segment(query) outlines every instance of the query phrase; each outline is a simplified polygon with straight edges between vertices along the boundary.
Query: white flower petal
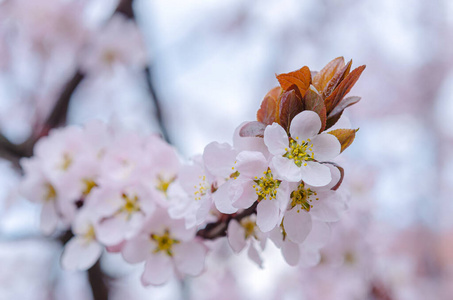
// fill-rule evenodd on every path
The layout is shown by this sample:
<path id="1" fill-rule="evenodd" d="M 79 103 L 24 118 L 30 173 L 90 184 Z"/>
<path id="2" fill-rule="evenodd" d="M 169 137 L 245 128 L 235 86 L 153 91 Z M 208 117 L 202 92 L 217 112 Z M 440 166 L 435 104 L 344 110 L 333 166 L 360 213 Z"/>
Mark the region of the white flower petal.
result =
<path id="1" fill-rule="evenodd" d="M 333 159 L 340 154 L 341 149 L 341 145 L 337 138 L 333 135 L 326 133 L 318 135 L 312 139 L 311 143 L 313 144 L 312 148 L 314 153 L 314 158 L 319 161 L 328 161 Z"/>
<path id="2" fill-rule="evenodd" d="M 205 195 L 199 200 L 197 200 L 199 205 L 196 211 L 196 225 L 199 225 L 206 221 L 208 217 L 212 204 L 212 197 L 209 196 L 211 195 Z"/>
<path id="3" fill-rule="evenodd" d="M 312 223 L 312 229 L 306 239 L 303 245 L 307 245 L 313 248 L 320 248 L 324 246 L 329 240 L 330 239 L 331 231 L 330 226 L 326 223 L 321 221 L 313 220 Z"/>
<path id="4" fill-rule="evenodd" d="M 328 167 L 330 167 L 329 168 L 331 172 L 331 176 L 332 178 L 329 184 L 321 188 L 317 188 L 317 190 L 329 190 L 337 184 L 341 178 L 341 174 L 339 169 L 333 165 L 331 164 L 323 164 Z"/>
<path id="5" fill-rule="evenodd" d="M 274 243 L 277 248 L 281 248 L 284 242 L 283 239 L 283 235 L 280 225 L 269 232 L 269 236 L 270 240 Z"/>
<path id="6" fill-rule="evenodd" d="M 255 247 L 253 243 L 251 243 L 248 249 L 248 257 L 254 262 L 261 268 L 263 267 L 262 265 L 263 261 L 260 256 L 259 253 Z"/>
<path id="7" fill-rule="evenodd" d="M 330 222 L 334 222 L 339 220 L 340 214 L 345 208 L 344 202 L 342 200 L 338 192 L 332 191 L 320 191 L 317 196 L 320 200 L 316 201 L 313 205 L 313 207 L 310 211 L 313 217 L 321 221 Z"/>
<path id="8" fill-rule="evenodd" d="M 324 186 L 330 183 L 331 177 L 330 169 L 328 166 L 315 162 L 311 161 L 307 161 L 305 167 L 304 163 L 301 167 L 301 178 L 304 182 L 308 184 L 316 187 L 320 186 Z"/>
<path id="9" fill-rule="evenodd" d="M 138 263 L 142 261 L 145 261 L 148 256 L 155 250 L 156 244 L 151 241 L 149 236 L 141 234 L 136 237 L 125 243 L 122 249 L 122 255 L 125 261 L 132 264 Z"/>
<path id="10" fill-rule="evenodd" d="M 189 195 L 193 195 L 195 191 L 199 190 L 197 189 L 198 186 L 202 181 L 205 175 L 204 171 L 202 167 L 196 164 L 192 165 L 186 165 L 182 166 L 178 175 L 178 181 L 182 187 Z"/>
<path id="11" fill-rule="evenodd" d="M 89 241 L 85 238 L 76 236 L 71 239 L 65 246 L 64 251 L 61 258 L 61 263 L 63 268 L 67 270 L 86 270 L 93 266 L 100 256 L 102 252 L 102 247 L 97 241 L 93 240 Z"/>
<path id="12" fill-rule="evenodd" d="M 276 173 L 276 177 L 282 180 L 285 180 L 291 182 L 297 182 L 301 180 L 301 168 L 296 165 L 293 160 L 280 156 L 274 156 L 272 159 L 272 163 Z"/>
<path id="13" fill-rule="evenodd" d="M 233 137 L 233 144 L 234 148 L 240 151 L 245 151 L 243 150 L 252 151 L 258 151 L 263 153 L 267 157 L 269 154 L 266 146 L 264 143 L 263 138 L 257 137 L 242 137 L 239 135 L 240 129 L 248 122 L 244 122 L 238 126 L 235 130 Z"/>
<path id="14" fill-rule="evenodd" d="M 297 136 L 299 141 L 306 140 L 313 137 L 317 135 L 321 128 L 322 124 L 318 114 L 312 111 L 303 111 L 295 116 L 292 121 L 290 127 L 290 136 L 295 140 Z"/>
<path id="15" fill-rule="evenodd" d="M 287 234 L 287 238 L 294 242 L 299 244 L 303 242 L 306 238 L 310 232 L 312 228 L 312 222 L 310 214 L 306 211 L 301 208 L 298 204 L 297 206 L 286 212 L 283 221 L 283 225 Z"/>
<path id="16" fill-rule="evenodd" d="M 104 244 L 108 246 L 116 245 L 121 242 L 124 238 L 127 227 L 127 222 L 126 217 L 120 214 L 120 215 L 106 219 L 100 222 L 95 228 L 97 236 L 96 236 L 99 241 Z"/>
<path id="17" fill-rule="evenodd" d="M 264 132 L 264 142 L 268 148 L 269 152 L 275 155 L 282 155 L 286 153 L 285 148 L 289 148 L 289 138 L 285 130 L 277 123 L 273 123 L 272 125 L 267 126 Z"/>
<path id="18" fill-rule="evenodd" d="M 246 245 L 245 234 L 245 230 L 239 223 L 239 222 L 233 219 L 229 222 L 227 233 L 228 241 L 232 249 L 235 253 L 239 253 Z"/>
<path id="19" fill-rule="evenodd" d="M 298 264 L 300 257 L 300 252 L 299 245 L 292 242 L 288 240 L 289 241 L 284 242 L 281 249 L 282 253 L 283 256 L 286 262 L 291 266 L 295 266 Z"/>
<path id="20" fill-rule="evenodd" d="M 253 205 L 253 204 L 258 198 L 256 191 L 253 187 L 254 182 L 251 180 L 246 180 L 248 181 L 243 181 L 242 188 L 242 194 L 236 201 L 232 203 L 233 206 L 239 208 L 247 208 Z"/>
<path id="21" fill-rule="evenodd" d="M 225 143 L 212 142 L 205 147 L 203 155 L 203 159 L 205 168 L 212 174 L 219 177 L 226 178 L 232 173 L 232 169 L 231 169 L 235 162 L 237 153 L 229 144 Z"/>
<path id="22" fill-rule="evenodd" d="M 181 273 L 195 276 L 200 274 L 204 267 L 204 262 L 207 250 L 204 245 L 195 241 L 192 241 L 184 243 L 178 244 L 173 246 L 173 256 L 175 263 L 176 267 Z"/>
<path id="23" fill-rule="evenodd" d="M 271 200 L 261 200 L 257 207 L 257 224 L 262 232 L 268 232 L 275 228 L 278 223 L 279 217 L 279 211 L 278 202 Z"/>
<path id="24" fill-rule="evenodd" d="M 220 186 L 212 196 L 214 202 L 217 209 L 222 213 L 226 214 L 230 214 L 234 213 L 239 209 L 233 206 L 232 205 L 232 200 L 233 196 L 230 196 L 231 185 L 233 181 L 234 180 L 229 180 Z"/>
<path id="25" fill-rule="evenodd" d="M 172 262 L 169 256 L 163 252 L 159 252 L 159 253 L 149 256 L 146 262 L 144 271 L 141 277 L 142 284 L 146 286 L 151 285 L 160 285 L 165 283 L 174 273 Z"/>
<path id="26" fill-rule="evenodd" d="M 268 162 L 264 156 L 261 152 L 249 151 L 243 151 L 238 154 L 237 159 L 236 169 L 238 170 L 241 175 L 251 178 L 255 176 L 263 174 L 264 171 L 267 171 L 268 167 Z"/>

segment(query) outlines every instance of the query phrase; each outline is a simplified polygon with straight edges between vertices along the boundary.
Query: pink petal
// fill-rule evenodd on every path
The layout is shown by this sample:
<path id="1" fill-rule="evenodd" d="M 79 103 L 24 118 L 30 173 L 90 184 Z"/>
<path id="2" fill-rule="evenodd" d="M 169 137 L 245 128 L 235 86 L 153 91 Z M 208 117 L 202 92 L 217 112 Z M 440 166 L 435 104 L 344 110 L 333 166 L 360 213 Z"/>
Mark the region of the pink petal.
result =
<path id="1" fill-rule="evenodd" d="M 263 261 L 260 256 L 258 252 L 253 243 L 251 243 L 248 249 L 248 257 L 254 262 L 261 268 L 263 267 L 262 265 Z"/>
<path id="2" fill-rule="evenodd" d="M 296 182 L 300 181 L 302 177 L 301 174 L 301 168 L 296 165 L 293 160 L 280 156 L 274 156 L 272 159 L 272 163 L 276 173 L 277 178 L 291 182 Z"/>
<path id="3" fill-rule="evenodd" d="M 286 262 L 291 266 L 295 266 L 298 264 L 300 257 L 300 252 L 299 245 L 292 242 L 288 240 L 284 243 L 283 244 L 282 249 L 281 247 L 282 254 Z"/>
<path id="4" fill-rule="evenodd" d="M 243 151 L 238 154 L 237 159 L 236 169 L 238 170 L 241 175 L 251 178 L 263 174 L 264 171 L 267 171 L 268 167 L 268 162 L 264 156 L 261 152 L 249 151 Z"/>
<path id="5" fill-rule="evenodd" d="M 172 262 L 169 256 L 163 252 L 159 252 L 154 255 L 149 256 L 145 264 L 145 268 L 143 273 L 141 279 L 142 284 L 146 286 L 151 285 L 161 285 L 168 281 L 174 273 Z"/>
<path id="6" fill-rule="evenodd" d="M 275 155 L 282 155 L 286 153 L 285 148 L 289 148 L 289 138 L 285 130 L 277 123 L 273 123 L 272 125 L 267 126 L 264 132 L 264 142 L 268 148 L 269 152 Z"/>
<path id="7" fill-rule="evenodd" d="M 182 241 L 188 241 L 193 239 L 195 235 L 196 228 L 195 227 L 189 228 L 187 228 L 185 223 L 184 220 L 171 220 L 171 221 L 168 226 L 171 236 L 172 236 L 176 239 Z"/>
<path id="8" fill-rule="evenodd" d="M 103 248 L 97 241 L 93 240 L 89 241 L 85 238 L 76 236 L 69 241 L 65 246 L 64 251 L 61 258 L 61 263 L 63 267 L 68 270 L 86 270 L 93 266 L 100 256 Z"/>
<path id="9" fill-rule="evenodd" d="M 277 201 L 271 200 L 261 200 L 257 207 L 257 224 L 261 231 L 268 232 L 272 230 L 278 224 L 279 218 L 279 209 Z"/>
<path id="10" fill-rule="evenodd" d="M 125 216 L 120 215 L 113 217 L 109 218 L 102 221 L 96 226 L 96 234 L 97 234 L 96 238 L 102 243 L 108 246 L 114 245 L 120 243 L 124 239 L 127 223 Z"/>
<path id="11" fill-rule="evenodd" d="M 174 245 L 174 259 L 176 267 L 181 273 L 195 276 L 200 274 L 204 267 L 204 262 L 207 251 L 206 247 L 200 243 L 195 241 L 190 241 L 190 242 Z"/>
<path id="12" fill-rule="evenodd" d="M 303 245 L 307 245 L 313 248 L 320 248 L 324 246 L 329 240 L 330 239 L 331 231 L 329 224 L 326 223 L 321 221 L 313 220 L 312 225 L 312 229 L 306 239 Z"/>
<path id="13" fill-rule="evenodd" d="M 295 116 L 292 121 L 290 127 L 290 134 L 293 139 L 297 139 L 295 138 L 298 137 L 298 141 L 306 140 L 315 136 L 316 136 L 321 128 L 321 121 L 317 113 L 310 111 L 303 111 Z"/>
<path id="14" fill-rule="evenodd" d="M 233 206 L 239 208 L 247 208 L 253 205 L 258 198 L 256 191 L 253 187 L 254 182 L 251 180 L 247 180 L 245 181 L 240 181 L 241 183 L 242 182 L 242 194 L 236 201 L 232 203 Z M 241 179 L 237 178 L 238 182 Z"/>
<path id="15" fill-rule="evenodd" d="M 203 155 L 203 159 L 205 168 L 212 174 L 223 178 L 227 178 L 232 172 L 232 167 L 235 163 L 237 152 L 229 144 L 225 143 L 212 142 L 205 147 Z"/>
<path id="16" fill-rule="evenodd" d="M 292 241 L 299 244 L 303 242 L 306 238 L 310 232 L 312 228 L 312 222 L 311 217 L 309 213 L 302 209 L 298 205 L 286 212 L 283 220 L 283 224 L 288 237 Z"/>
<path id="17" fill-rule="evenodd" d="M 323 191 L 318 193 L 317 197 L 321 200 L 314 202 L 313 207 L 310 211 L 312 216 L 321 221 L 329 222 L 333 222 L 338 221 L 340 217 L 340 213 L 345 210 L 345 205 L 340 196 L 338 192 L 332 191 Z"/>
<path id="18" fill-rule="evenodd" d="M 329 190 L 336 185 L 339 181 L 341 177 L 341 175 L 340 171 L 338 168 L 331 164 L 323 164 L 330 168 L 332 178 L 329 184 L 320 188 L 316 189 L 319 190 Z"/>
<path id="19" fill-rule="evenodd" d="M 269 232 L 269 237 L 273 243 L 274 243 L 277 248 L 281 248 L 284 242 L 283 239 L 283 235 L 280 225 Z"/>
<path id="20" fill-rule="evenodd" d="M 231 184 L 234 180 L 229 180 L 220 186 L 212 196 L 214 202 L 217 209 L 222 213 L 226 214 L 230 214 L 234 213 L 239 209 L 233 206 L 232 205 L 232 200 L 233 196 L 230 196 Z"/>
<path id="21" fill-rule="evenodd" d="M 311 143 L 313 144 L 312 148 L 314 153 L 314 158 L 319 161 L 328 161 L 333 159 L 340 154 L 341 145 L 336 137 L 332 135 L 327 133 L 322 134 L 318 135 L 312 139 Z"/>
<path id="22" fill-rule="evenodd" d="M 125 243 L 123 247 L 121 252 L 124 260 L 132 264 L 138 263 L 145 260 L 154 250 L 157 244 L 152 242 L 150 237 L 142 234 L 132 239 Z"/>
<path id="23" fill-rule="evenodd" d="M 188 194 L 193 195 L 193 193 L 198 189 L 194 186 L 198 186 L 203 180 L 203 176 L 206 176 L 202 167 L 196 164 L 193 165 L 186 165 L 182 166 L 180 171 L 178 175 L 179 182 L 183 188 Z"/>
<path id="24" fill-rule="evenodd" d="M 329 167 L 325 165 L 316 162 L 310 161 L 305 162 L 308 165 L 302 165 L 300 171 L 301 169 L 301 178 L 304 182 L 308 184 L 316 187 L 320 186 L 324 186 L 330 183 L 331 179 L 331 175 Z"/>
<path id="25" fill-rule="evenodd" d="M 231 247 L 235 253 L 239 253 L 246 245 L 245 234 L 245 230 L 239 223 L 239 222 L 233 219 L 229 222 L 227 233 L 228 241 Z"/>
<path id="26" fill-rule="evenodd" d="M 206 195 L 199 200 L 198 201 L 199 205 L 196 212 L 196 225 L 200 225 L 204 222 L 205 222 L 209 214 L 212 204 L 212 197 Z"/>
<path id="27" fill-rule="evenodd" d="M 239 150 L 240 151 L 258 151 L 266 154 L 264 155 L 268 157 L 268 153 L 267 148 L 263 141 L 263 138 L 257 137 L 241 137 L 239 134 L 240 130 L 244 125 L 244 124 L 248 122 L 244 122 L 238 126 L 235 130 L 233 137 L 233 142 L 234 148 Z"/>

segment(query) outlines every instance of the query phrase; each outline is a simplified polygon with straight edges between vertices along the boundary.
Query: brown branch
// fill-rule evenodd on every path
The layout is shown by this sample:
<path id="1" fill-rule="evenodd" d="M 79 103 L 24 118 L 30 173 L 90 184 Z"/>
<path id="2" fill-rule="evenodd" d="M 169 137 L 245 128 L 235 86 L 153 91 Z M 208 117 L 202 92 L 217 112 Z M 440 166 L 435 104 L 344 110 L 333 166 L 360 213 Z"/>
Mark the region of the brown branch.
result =
<path id="1" fill-rule="evenodd" d="M 151 67 L 147 66 L 144 71 L 146 77 L 146 81 L 153 103 L 155 107 L 155 115 L 163 137 L 167 142 L 167 143 L 171 144 L 171 142 L 165 125 L 163 119 L 162 112 L 159 99 L 156 92 L 152 79 L 152 72 Z"/>
<path id="2" fill-rule="evenodd" d="M 115 13 L 120 13 L 127 17 L 131 19 L 135 19 L 135 15 L 133 9 L 133 0 L 121 0 L 117 7 L 115 11 Z"/>
<path id="3" fill-rule="evenodd" d="M 227 236 L 227 229 L 230 221 L 234 219 L 234 220 L 239 221 L 246 217 L 251 215 L 256 212 L 256 208 L 259 202 L 255 202 L 252 206 L 246 209 L 239 213 L 232 215 L 222 215 L 223 217 L 219 221 L 212 223 L 207 224 L 205 228 L 198 231 L 196 235 L 205 239 L 215 239 L 221 237 Z"/>
<path id="4" fill-rule="evenodd" d="M 85 76 L 78 70 L 65 86 L 53 109 L 44 124 L 39 134 L 36 138 L 36 140 L 42 137 L 47 135 L 50 129 L 58 127 L 64 125 L 66 122 L 67 114 L 71 97 L 75 90 L 81 82 Z"/>

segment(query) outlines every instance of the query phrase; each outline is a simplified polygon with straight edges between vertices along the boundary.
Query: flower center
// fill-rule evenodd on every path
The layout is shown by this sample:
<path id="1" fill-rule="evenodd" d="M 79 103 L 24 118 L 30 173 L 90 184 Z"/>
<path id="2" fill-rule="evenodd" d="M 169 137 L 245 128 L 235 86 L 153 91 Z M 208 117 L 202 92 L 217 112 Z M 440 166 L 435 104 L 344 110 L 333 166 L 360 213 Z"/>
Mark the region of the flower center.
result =
<path id="1" fill-rule="evenodd" d="M 258 201 L 265 199 L 275 199 L 277 194 L 277 189 L 279 186 L 281 182 L 280 180 L 274 179 L 270 169 L 266 170 L 268 171 L 263 172 L 263 176 L 259 178 L 256 175 L 254 182 L 257 183 L 253 185 L 253 189 L 254 187 L 258 196 Z"/>
<path id="2" fill-rule="evenodd" d="M 104 53 L 102 55 L 102 59 L 107 65 L 111 65 L 117 60 L 117 56 L 114 50 L 109 50 L 111 49 L 104 51 Z"/>
<path id="3" fill-rule="evenodd" d="M 122 194 L 122 198 L 125 202 L 123 206 L 119 211 L 126 212 L 129 216 L 135 212 L 136 212 L 140 211 L 140 207 L 138 203 L 138 198 L 139 197 L 135 196 L 132 198 L 128 195 L 124 193 Z"/>
<path id="4" fill-rule="evenodd" d="M 175 181 L 176 177 L 173 177 L 168 180 L 164 179 L 161 175 L 158 175 L 157 178 L 158 184 L 157 182 L 156 189 L 160 191 L 167 197 L 167 192 L 170 185 L 172 183 Z"/>
<path id="5" fill-rule="evenodd" d="M 82 181 L 84 185 L 83 196 L 85 197 L 90 193 L 92 189 L 98 186 L 94 180 L 85 178 L 81 180 Z"/>
<path id="6" fill-rule="evenodd" d="M 47 203 L 47 201 L 52 201 L 56 199 L 57 195 L 55 188 L 50 183 L 46 183 L 45 186 L 45 190 L 46 188 L 44 199 Z"/>
<path id="7" fill-rule="evenodd" d="M 313 145 L 310 139 L 304 140 L 303 139 L 299 145 L 298 138 L 297 136 L 294 141 L 291 137 L 290 144 L 289 148 L 285 148 L 286 153 L 282 156 L 294 160 L 295 165 L 296 164 L 299 168 L 303 163 L 306 167 L 306 161 L 314 161 L 314 153 L 312 149 Z"/>
<path id="8" fill-rule="evenodd" d="M 195 200 L 200 200 L 207 192 L 210 187 L 206 180 L 206 176 L 203 175 L 202 177 L 200 174 L 199 179 L 201 180 L 199 184 L 198 185 L 194 185 L 195 190 L 194 194 L 195 198 Z"/>
<path id="9" fill-rule="evenodd" d="M 61 167 L 62 170 L 66 171 L 71 166 L 73 161 L 70 155 L 66 153 L 63 156 L 63 161 Z"/>
<path id="10" fill-rule="evenodd" d="M 246 239 L 250 237 L 251 236 L 255 236 L 255 230 L 256 222 L 253 221 L 248 218 L 245 218 L 240 221 L 241 226 L 245 229 L 245 237 Z"/>
<path id="11" fill-rule="evenodd" d="M 164 234 L 162 235 L 153 234 L 151 235 L 151 239 L 155 241 L 157 243 L 157 247 L 155 248 L 153 252 L 156 253 L 163 251 L 167 253 L 167 255 L 171 256 L 173 255 L 172 250 L 172 246 L 175 244 L 179 244 L 180 242 L 179 240 L 173 239 L 170 235 L 168 230 L 165 230 Z"/>
<path id="12" fill-rule="evenodd" d="M 85 233 L 84 238 L 85 238 L 87 243 L 88 243 L 93 240 L 95 240 L 95 232 L 94 227 L 93 225 L 89 225 L 89 228 L 87 232 Z"/>
<path id="13" fill-rule="evenodd" d="M 301 182 L 298 187 L 298 189 L 292 192 L 291 195 L 291 206 L 294 207 L 297 205 L 300 205 L 302 209 L 306 210 L 308 213 L 313 206 L 312 204 L 311 204 L 313 200 L 311 197 L 312 195 L 317 196 L 317 193 L 309 188 L 305 188 L 305 186 L 303 182 Z M 316 196 L 315 200 L 320 200 Z M 301 211 L 298 208 L 297 212 Z"/>

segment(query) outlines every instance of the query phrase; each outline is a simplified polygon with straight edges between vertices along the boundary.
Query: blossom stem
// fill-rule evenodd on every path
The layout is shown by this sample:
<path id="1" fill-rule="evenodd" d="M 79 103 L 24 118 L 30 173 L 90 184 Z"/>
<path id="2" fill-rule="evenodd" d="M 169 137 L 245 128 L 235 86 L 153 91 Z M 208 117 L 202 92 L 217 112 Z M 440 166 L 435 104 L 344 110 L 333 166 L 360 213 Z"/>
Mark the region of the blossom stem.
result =
<path id="1" fill-rule="evenodd" d="M 256 212 L 256 209 L 259 202 L 255 202 L 252 206 L 246 209 L 239 213 L 232 215 L 230 215 L 226 218 L 220 218 L 220 220 L 216 222 L 207 224 L 205 228 L 198 231 L 196 235 L 205 239 L 210 239 L 212 240 L 217 238 L 227 236 L 227 230 L 229 223 L 232 219 L 239 221 L 244 218 Z"/>

